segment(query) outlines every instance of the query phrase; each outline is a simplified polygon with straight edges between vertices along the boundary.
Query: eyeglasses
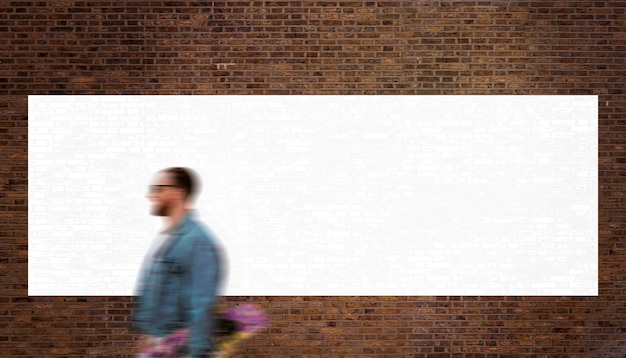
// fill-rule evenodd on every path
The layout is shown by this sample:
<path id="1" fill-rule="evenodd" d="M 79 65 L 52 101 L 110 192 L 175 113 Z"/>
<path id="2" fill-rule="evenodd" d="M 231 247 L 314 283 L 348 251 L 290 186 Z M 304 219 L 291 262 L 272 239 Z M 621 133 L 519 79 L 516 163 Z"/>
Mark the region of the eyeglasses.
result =
<path id="1" fill-rule="evenodd" d="M 166 187 L 180 187 L 177 185 L 152 185 L 148 186 L 148 192 L 151 193 L 159 193 Z"/>

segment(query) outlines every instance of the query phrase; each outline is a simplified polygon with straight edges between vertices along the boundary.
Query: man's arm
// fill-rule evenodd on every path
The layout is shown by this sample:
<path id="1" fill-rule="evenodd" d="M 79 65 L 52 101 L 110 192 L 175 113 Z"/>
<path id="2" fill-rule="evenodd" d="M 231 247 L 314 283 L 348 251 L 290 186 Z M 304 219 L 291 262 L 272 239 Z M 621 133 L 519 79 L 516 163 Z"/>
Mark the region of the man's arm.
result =
<path id="1" fill-rule="evenodd" d="M 210 311 L 217 300 L 217 293 L 220 275 L 220 263 L 217 250 L 216 248 L 206 243 L 201 243 L 193 248 L 190 265 L 188 294 L 189 304 L 190 331 L 189 352 L 189 357 L 203 357 L 207 349 L 214 349 L 213 344 L 210 340 L 213 328 L 213 318 Z"/>

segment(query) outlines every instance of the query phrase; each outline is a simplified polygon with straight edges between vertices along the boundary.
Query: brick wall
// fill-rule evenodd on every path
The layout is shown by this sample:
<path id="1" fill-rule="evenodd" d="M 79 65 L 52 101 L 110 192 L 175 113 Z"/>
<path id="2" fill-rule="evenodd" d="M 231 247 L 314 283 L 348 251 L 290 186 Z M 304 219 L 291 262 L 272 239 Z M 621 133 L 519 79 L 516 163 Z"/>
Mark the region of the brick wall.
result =
<path id="1" fill-rule="evenodd" d="M 0 3 L 0 306 L 0 357 L 133 357 L 136 334 L 132 327 L 133 299 L 129 297 L 27 297 L 28 228 L 27 223 L 27 94 L 170 94 L 183 95 L 252 94 L 448 94 L 599 94 L 599 297 L 234 297 L 223 300 L 228 305 L 251 300 L 263 306 L 271 316 L 272 329 L 247 345 L 242 357 L 424 357 L 560 356 L 621 357 L 626 356 L 626 250 L 624 214 L 626 207 L 626 98 L 626 1 L 132 1 L 12 1 Z"/>

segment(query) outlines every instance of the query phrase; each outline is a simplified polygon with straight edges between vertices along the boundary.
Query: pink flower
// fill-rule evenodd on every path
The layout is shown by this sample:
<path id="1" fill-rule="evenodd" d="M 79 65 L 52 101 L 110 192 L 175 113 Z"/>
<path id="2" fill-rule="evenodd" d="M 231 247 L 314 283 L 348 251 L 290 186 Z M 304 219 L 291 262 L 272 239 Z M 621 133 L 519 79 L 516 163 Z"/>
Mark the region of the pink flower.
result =
<path id="1" fill-rule="evenodd" d="M 241 342 L 256 332 L 268 326 L 268 318 L 257 305 L 247 303 L 239 305 L 228 310 L 222 315 L 222 318 L 233 322 L 235 326 L 235 331 L 221 338 L 221 342 L 217 345 L 226 352 L 233 352 Z M 180 329 L 165 337 L 161 338 L 155 343 L 143 350 L 142 353 L 152 358 L 174 358 L 179 357 L 187 342 L 189 337 L 189 329 Z"/>
<path id="2" fill-rule="evenodd" d="M 229 310 L 224 314 L 224 318 L 228 319 L 235 322 L 237 326 L 237 332 L 253 333 L 268 326 L 268 321 L 267 317 L 257 305 L 251 304 L 242 304 Z"/>

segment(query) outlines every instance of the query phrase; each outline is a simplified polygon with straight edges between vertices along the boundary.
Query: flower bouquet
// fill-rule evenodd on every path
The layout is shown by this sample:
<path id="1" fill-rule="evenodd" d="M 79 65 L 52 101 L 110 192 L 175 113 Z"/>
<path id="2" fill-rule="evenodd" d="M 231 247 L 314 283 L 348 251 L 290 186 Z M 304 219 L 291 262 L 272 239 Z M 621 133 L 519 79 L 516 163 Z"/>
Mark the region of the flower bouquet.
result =
<path id="1" fill-rule="evenodd" d="M 244 341 L 252 336 L 260 330 L 268 326 L 268 321 L 267 317 L 257 305 L 245 303 L 234 307 L 225 311 L 217 313 L 215 330 L 211 338 L 215 343 L 218 350 L 213 357 L 226 358 L 237 352 Z M 169 335 L 155 340 L 146 346 L 141 351 L 141 357 L 158 358 L 175 358 L 182 357 L 184 349 L 189 337 L 189 329 L 185 328 L 176 331 Z"/>
<path id="2" fill-rule="evenodd" d="M 217 357 L 222 358 L 228 357 L 237 352 L 243 342 L 251 337 L 260 330 L 268 326 L 268 321 L 267 317 L 257 305 L 251 304 L 243 304 L 232 308 L 218 315 L 219 317 L 214 339 L 217 345 L 218 349 Z"/>
<path id="3" fill-rule="evenodd" d="M 145 343 L 140 352 L 139 358 L 176 358 L 184 356 L 185 345 L 188 339 L 188 329 L 182 329 L 176 331 L 169 335 L 164 337 L 150 339 L 150 341 Z"/>

